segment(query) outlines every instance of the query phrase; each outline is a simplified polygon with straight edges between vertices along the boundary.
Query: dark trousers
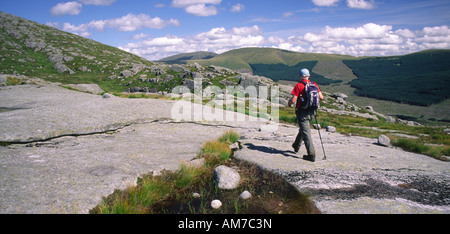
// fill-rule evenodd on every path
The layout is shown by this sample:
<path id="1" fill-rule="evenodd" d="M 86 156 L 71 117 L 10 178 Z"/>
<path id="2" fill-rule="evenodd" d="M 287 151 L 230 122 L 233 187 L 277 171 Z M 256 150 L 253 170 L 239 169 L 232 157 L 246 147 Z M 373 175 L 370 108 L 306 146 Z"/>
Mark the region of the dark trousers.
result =
<path id="1" fill-rule="evenodd" d="M 312 140 L 311 133 L 310 124 L 313 119 L 316 111 L 312 111 L 300 109 L 296 112 L 297 116 L 297 120 L 299 125 L 299 132 L 293 145 L 296 148 L 300 148 L 303 141 L 305 143 L 306 151 L 307 149 L 307 154 L 311 156 L 315 156 L 316 155 L 314 145 Z"/>

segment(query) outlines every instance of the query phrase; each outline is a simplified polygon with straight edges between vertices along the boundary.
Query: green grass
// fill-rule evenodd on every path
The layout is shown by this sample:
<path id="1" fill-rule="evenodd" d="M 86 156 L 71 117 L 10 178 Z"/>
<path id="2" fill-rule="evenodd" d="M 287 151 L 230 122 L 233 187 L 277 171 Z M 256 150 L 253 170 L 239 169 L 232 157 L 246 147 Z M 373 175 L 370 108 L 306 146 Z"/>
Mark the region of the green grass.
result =
<path id="1" fill-rule="evenodd" d="M 288 213 L 299 214 L 320 212 L 309 199 L 306 195 L 300 193 L 281 177 L 264 170 L 254 165 L 234 159 L 232 151 L 228 147 L 230 143 L 236 143 L 240 135 L 232 131 L 228 131 L 217 140 L 205 143 L 198 157 L 206 159 L 202 166 L 191 166 L 183 165 L 175 172 L 163 172 L 160 176 L 146 175 L 139 178 L 136 186 L 131 186 L 124 190 L 117 190 L 105 199 L 89 212 L 93 214 L 250 214 L 271 214 Z M 238 189 L 232 190 L 220 190 L 216 185 L 213 170 L 219 165 L 226 165 L 230 167 L 238 168 L 241 178 Z M 210 202 L 215 199 L 220 199 L 224 205 L 216 211 L 210 207 Z M 244 201 L 239 198 L 239 194 L 245 190 L 252 192 L 252 198 Z M 201 198 L 193 198 L 192 193 L 199 193 Z"/>

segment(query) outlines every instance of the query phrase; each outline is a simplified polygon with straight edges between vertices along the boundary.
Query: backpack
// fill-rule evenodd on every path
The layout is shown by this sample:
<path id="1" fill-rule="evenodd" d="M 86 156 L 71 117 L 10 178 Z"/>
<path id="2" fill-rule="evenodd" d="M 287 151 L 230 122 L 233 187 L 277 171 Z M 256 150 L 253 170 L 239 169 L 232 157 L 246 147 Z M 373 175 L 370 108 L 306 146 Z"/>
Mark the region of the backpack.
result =
<path id="1" fill-rule="evenodd" d="M 312 82 L 308 83 L 301 81 L 301 83 L 305 85 L 305 89 L 304 91 L 305 95 L 302 95 L 301 102 L 301 106 L 299 106 L 303 109 L 312 110 L 316 110 L 320 107 L 319 88 Z"/>

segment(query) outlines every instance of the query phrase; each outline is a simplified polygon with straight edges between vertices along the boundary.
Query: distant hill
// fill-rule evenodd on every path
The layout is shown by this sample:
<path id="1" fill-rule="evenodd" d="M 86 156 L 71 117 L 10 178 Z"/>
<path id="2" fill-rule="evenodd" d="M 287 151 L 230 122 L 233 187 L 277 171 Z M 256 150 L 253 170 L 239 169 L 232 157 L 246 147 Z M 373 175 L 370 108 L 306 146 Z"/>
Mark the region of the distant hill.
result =
<path id="1" fill-rule="evenodd" d="M 240 49 L 232 50 L 216 56 L 213 58 L 206 60 L 197 61 L 193 60 L 188 62 L 192 63 L 196 62 L 202 65 L 215 65 L 237 70 L 245 70 L 252 71 L 251 64 L 284 64 L 288 66 L 294 66 L 301 62 L 310 61 L 326 61 L 341 60 L 348 59 L 346 60 L 356 59 L 355 57 L 344 55 L 324 54 L 302 53 L 272 48 L 242 48 Z"/>
<path id="2" fill-rule="evenodd" d="M 439 103 L 450 98 L 450 50 L 428 50 L 403 56 L 375 57 L 356 60 L 344 60 L 343 62 L 354 71 L 353 72 L 358 78 L 350 82 L 351 86 L 355 87 L 357 95 L 415 105 L 427 106 Z"/>
<path id="3" fill-rule="evenodd" d="M 198 52 L 190 53 L 184 53 L 172 56 L 158 60 L 158 62 L 163 62 L 169 64 L 183 64 L 187 63 L 188 60 L 197 60 L 210 59 L 218 55 L 218 54 L 210 52 L 202 51 Z"/>
<path id="4" fill-rule="evenodd" d="M 137 75 L 138 71 L 144 67 L 153 66 L 152 62 L 135 55 L 110 46 L 69 33 L 16 16 L 2 12 L 0 12 L 0 73 L 7 74 L 25 75 L 32 77 L 37 77 L 56 82 L 77 84 L 82 83 L 94 83 L 98 84 L 105 90 L 122 91 L 120 87 L 124 87 L 128 79 L 132 75 Z M 121 72 L 128 70 L 127 74 Z"/>

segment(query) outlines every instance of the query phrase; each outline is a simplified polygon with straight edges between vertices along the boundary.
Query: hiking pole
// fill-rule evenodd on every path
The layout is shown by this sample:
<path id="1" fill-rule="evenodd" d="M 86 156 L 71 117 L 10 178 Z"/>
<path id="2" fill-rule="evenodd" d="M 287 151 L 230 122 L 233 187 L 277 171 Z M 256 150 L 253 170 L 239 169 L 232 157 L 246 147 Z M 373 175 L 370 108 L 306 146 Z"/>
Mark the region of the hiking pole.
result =
<path id="1" fill-rule="evenodd" d="M 320 131 L 320 129 L 317 119 L 317 115 L 318 114 L 314 115 L 316 121 L 317 127 L 318 125 L 318 130 L 320 139 L 324 154 L 324 156 L 323 160 L 327 160 L 327 157 L 326 156 L 324 147 Z"/>

